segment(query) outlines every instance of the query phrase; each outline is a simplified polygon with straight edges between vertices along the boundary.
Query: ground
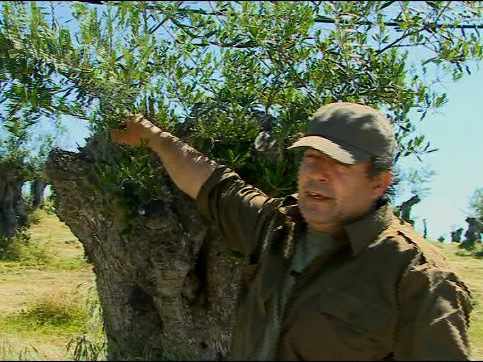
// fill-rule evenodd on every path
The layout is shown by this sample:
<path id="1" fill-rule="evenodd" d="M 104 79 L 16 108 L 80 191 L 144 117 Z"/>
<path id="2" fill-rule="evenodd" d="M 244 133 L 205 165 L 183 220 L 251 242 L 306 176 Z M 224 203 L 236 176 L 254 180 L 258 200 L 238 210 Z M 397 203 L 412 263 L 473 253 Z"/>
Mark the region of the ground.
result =
<path id="1" fill-rule="evenodd" d="M 85 305 L 88 289 L 94 285 L 94 274 L 91 266 L 84 261 L 82 246 L 69 230 L 55 215 L 42 213 L 39 223 L 31 227 L 32 243 L 38 242 L 48 256 L 47 260 L 38 261 L 34 258 L 28 262 L 18 262 L 4 261 L 0 262 L 0 326 L 0 359 L 17 359 L 23 350 L 33 353 L 34 359 L 55 360 L 64 360 L 68 358 L 66 345 L 71 338 L 80 334 L 83 328 L 80 322 L 84 320 L 80 311 L 77 315 L 75 312 Z M 55 316 L 65 317 L 50 323 L 47 319 Z M 32 316 L 32 311 L 45 316 Z"/>
<path id="2" fill-rule="evenodd" d="M 483 257 L 474 257 L 465 252 L 458 248 L 458 244 L 454 243 L 444 245 L 438 242 L 433 242 L 434 245 L 438 246 L 443 253 L 447 258 L 453 268 L 457 273 L 469 287 L 472 293 L 474 302 L 474 308 L 471 316 L 470 327 L 470 340 L 472 343 L 472 352 L 473 360 L 483 360 Z"/>
<path id="3" fill-rule="evenodd" d="M 39 223 L 31 226 L 32 243 L 40 245 L 43 257 L 38 257 L 39 252 L 36 248 L 28 261 L 0 261 L 0 339 L 0 360 L 26 359 L 43 360 L 68 360 L 73 358 L 66 348 L 67 343 L 72 339 L 84 333 L 90 317 L 87 306 L 89 292 L 94 290 L 94 275 L 91 266 L 84 261 L 82 246 L 65 225 L 54 215 L 41 212 L 39 216 Z M 472 290 L 475 302 L 470 329 L 470 338 L 472 343 L 474 360 L 483 360 L 483 259 L 464 255 L 455 244 L 444 244 L 433 242 L 448 259 L 451 265 Z"/>

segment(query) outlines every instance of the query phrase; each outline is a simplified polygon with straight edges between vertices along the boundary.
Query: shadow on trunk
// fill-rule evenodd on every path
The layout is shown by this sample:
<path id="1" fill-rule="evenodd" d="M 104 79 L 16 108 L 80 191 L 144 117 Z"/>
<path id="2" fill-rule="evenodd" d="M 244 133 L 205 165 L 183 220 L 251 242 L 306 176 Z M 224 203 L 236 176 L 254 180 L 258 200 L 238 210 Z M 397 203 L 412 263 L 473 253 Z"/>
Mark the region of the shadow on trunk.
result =
<path id="1" fill-rule="evenodd" d="M 237 295 L 240 265 L 227 254 L 216 231 L 204 224 L 192 200 L 176 188 L 166 175 L 162 197 L 151 201 L 136 213 L 126 209 L 118 196 L 101 188 L 96 165 L 112 161 L 112 155 L 120 152 L 118 146 L 104 143 L 98 139 L 91 139 L 87 146 L 78 153 L 56 150 L 51 151 L 46 169 L 49 181 L 56 193 L 56 208 L 59 218 L 67 224 L 83 245 L 88 260 L 93 263 L 108 343 L 108 359 L 122 360 L 199 359 L 220 360 L 225 358 L 229 347 L 233 310 Z M 164 173 L 159 161 L 153 154 L 152 164 Z"/>

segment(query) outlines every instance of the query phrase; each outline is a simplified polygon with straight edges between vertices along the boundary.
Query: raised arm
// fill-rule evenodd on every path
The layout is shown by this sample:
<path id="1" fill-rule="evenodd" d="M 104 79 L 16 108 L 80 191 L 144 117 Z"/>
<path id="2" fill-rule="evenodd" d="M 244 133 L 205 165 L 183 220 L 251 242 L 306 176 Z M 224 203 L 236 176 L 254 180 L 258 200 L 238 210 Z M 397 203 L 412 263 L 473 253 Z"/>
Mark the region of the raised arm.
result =
<path id="1" fill-rule="evenodd" d="M 218 165 L 168 132 L 164 132 L 141 116 L 134 116 L 129 118 L 125 124 L 125 129 L 110 131 L 114 142 L 135 146 L 141 144 L 143 140 L 160 158 L 171 179 L 181 190 L 196 200 L 199 209 L 202 215 L 219 229 L 228 247 L 245 255 L 256 255 L 261 238 L 264 234 L 274 209 L 273 200 L 255 187 L 245 183 L 235 172 L 222 165 Z"/>
<path id="2" fill-rule="evenodd" d="M 217 165 L 206 157 L 168 132 L 164 132 L 139 114 L 128 118 L 124 129 L 115 129 L 111 131 L 112 141 L 119 143 L 134 146 L 140 145 L 144 140 L 149 148 L 153 150 L 160 158 L 169 175 L 175 184 L 184 192 L 194 199 L 196 199 L 201 187 L 214 171 Z"/>

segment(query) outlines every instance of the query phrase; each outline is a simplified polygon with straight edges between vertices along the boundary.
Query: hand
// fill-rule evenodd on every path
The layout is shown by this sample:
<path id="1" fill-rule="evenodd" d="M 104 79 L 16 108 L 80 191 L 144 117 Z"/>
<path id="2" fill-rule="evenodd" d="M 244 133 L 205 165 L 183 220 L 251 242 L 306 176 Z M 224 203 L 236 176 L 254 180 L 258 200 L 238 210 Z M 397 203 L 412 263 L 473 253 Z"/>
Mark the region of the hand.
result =
<path id="1" fill-rule="evenodd" d="M 143 118 L 142 114 L 136 114 L 128 117 L 126 121 L 122 124 L 121 129 L 111 129 L 111 137 L 114 142 L 122 144 L 126 144 L 132 146 L 138 146 L 143 143 L 148 144 L 151 137 L 156 133 L 160 132 L 160 129 L 153 124 L 149 121 Z"/>

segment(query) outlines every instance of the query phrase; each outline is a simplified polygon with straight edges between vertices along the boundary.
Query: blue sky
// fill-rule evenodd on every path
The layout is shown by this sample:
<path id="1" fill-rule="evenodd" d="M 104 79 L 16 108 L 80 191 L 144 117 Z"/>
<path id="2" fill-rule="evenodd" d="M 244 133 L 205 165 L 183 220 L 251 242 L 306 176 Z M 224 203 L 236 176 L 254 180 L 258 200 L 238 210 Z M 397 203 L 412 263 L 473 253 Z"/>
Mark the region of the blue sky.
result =
<path id="1" fill-rule="evenodd" d="M 418 167 L 429 167 L 436 172 L 429 184 L 431 191 L 421 202 L 414 207 L 413 212 L 417 219 L 416 229 L 422 231 L 422 219 L 427 218 L 429 235 L 435 239 L 442 235 L 448 237 L 450 231 L 460 226 L 466 227 L 465 220 L 469 198 L 475 189 L 483 186 L 483 114 L 482 110 L 483 100 L 483 70 L 475 70 L 471 76 L 467 75 L 457 82 L 446 82 L 444 87 L 450 101 L 435 113 L 429 114 L 417 129 L 424 134 L 439 151 L 426 155 L 423 164 L 413 158 L 404 160 L 402 165 Z"/>

